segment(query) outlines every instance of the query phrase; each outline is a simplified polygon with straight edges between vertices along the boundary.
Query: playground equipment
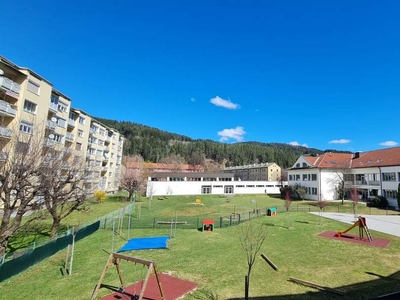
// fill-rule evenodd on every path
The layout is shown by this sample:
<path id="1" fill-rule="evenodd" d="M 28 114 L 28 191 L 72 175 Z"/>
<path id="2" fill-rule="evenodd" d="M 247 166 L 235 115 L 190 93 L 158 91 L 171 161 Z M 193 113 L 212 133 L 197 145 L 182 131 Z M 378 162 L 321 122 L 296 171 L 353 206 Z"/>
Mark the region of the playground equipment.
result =
<path id="1" fill-rule="evenodd" d="M 267 210 L 267 215 L 270 216 L 276 216 L 276 214 L 277 212 L 275 207 L 272 207 Z"/>
<path id="2" fill-rule="evenodd" d="M 200 198 L 196 198 L 195 203 L 197 204 L 204 205 L 204 204 Z"/>
<path id="3" fill-rule="evenodd" d="M 157 270 L 155 262 L 116 253 L 111 253 L 109 257 L 99 280 L 95 288 L 91 297 L 91 300 L 95 300 L 100 288 L 106 288 L 115 292 L 119 293 L 136 300 L 142 300 L 150 276 L 154 271 L 158 285 L 160 293 L 161 299 L 165 300 L 163 291 Z M 125 285 L 120 269 L 120 261 L 123 260 L 136 263 L 137 264 L 141 264 L 147 266 L 148 268 L 147 274 L 145 278 L 139 295 L 135 294 L 131 294 L 125 291 Z M 120 286 L 118 287 L 106 284 L 103 283 L 107 270 L 114 265 L 116 268 L 120 283 Z"/>
<path id="4" fill-rule="evenodd" d="M 346 229 L 338 231 L 335 236 L 340 237 L 342 236 L 342 234 L 346 233 L 354 228 L 358 226 L 359 230 L 359 238 L 362 239 L 364 238 L 364 231 L 366 235 L 369 242 L 372 242 L 372 237 L 366 223 L 366 219 L 363 217 L 359 216 L 357 220 L 353 225 Z"/>
<path id="5" fill-rule="evenodd" d="M 213 231 L 214 227 L 214 220 L 203 220 L 202 223 L 202 231 Z"/>

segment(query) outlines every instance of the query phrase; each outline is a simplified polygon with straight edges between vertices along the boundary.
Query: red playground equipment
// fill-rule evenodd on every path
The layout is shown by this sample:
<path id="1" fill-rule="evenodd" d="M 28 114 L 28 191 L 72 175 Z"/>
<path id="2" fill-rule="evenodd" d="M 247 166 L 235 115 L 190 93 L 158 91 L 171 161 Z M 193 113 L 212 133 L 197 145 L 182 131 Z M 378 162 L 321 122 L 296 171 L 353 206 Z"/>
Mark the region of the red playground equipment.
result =
<path id="1" fill-rule="evenodd" d="M 338 231 L 335 236 L 338 237 L 342 237 L 342 234 L 344 234 L 356 227 L 358 226 L 359 230 L 359 238 L 360 240 L 364 239 L 364 231 L 366 235 L 369 242 L 372 242 L 372 237 L 366 223 L 366 219 L 363 217 L 359 216 L 358 219 L 353 225 L 346 229 Z"/>
<path id="2" fill-rule="evenodd" d="M 202 231 L 213 231 L 214 229 L 214 220 L 203 220 L 202 223 Z"/>

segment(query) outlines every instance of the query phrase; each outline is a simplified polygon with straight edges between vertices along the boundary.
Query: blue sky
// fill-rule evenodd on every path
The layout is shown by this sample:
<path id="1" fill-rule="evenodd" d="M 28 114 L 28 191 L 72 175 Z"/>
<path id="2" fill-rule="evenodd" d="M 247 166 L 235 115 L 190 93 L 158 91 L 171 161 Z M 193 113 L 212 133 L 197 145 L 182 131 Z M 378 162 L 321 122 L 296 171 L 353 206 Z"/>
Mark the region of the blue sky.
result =
<path id="1" fill-rule="evenodd" d="M 65 1 L 14 1 L 4 0 L 2 6 L 2 37 L 0 45 L 0 54 L 19 65 L 33 70 L 53 83 L 55 88 L 72 98 L 74 106 L 98 117 L 135 122 L 198 139 L 208 139 L 230 143 L 242 141 L 274 142 L 304 145 L 312 148 L 363 151 L 395 146 L 400 142 L 399 118 L 400 112 L 400 1 L 311 1 L 259 0 L 255 1 L 215 0 L 189 1 L 185 0 Z"/>

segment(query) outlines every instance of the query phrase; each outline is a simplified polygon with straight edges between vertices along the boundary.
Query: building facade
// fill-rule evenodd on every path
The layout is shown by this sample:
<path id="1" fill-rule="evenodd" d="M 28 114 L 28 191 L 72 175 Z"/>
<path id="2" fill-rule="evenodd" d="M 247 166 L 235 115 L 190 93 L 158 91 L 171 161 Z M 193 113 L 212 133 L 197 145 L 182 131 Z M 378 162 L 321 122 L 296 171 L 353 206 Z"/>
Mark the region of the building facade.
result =
<path id="1" fill-rule="evenodd" d="M 205 172 L 201 173 L 162 172 L 151 174 L 148 178 L 146 194 L 147 197 L 173 195 L 199 195 L 203 194 L 222 195 L 247 194 L 279 194 L 280 190 L 281 184 L 287 185 L 288 184 L 276 181 L 246 181 L 236 180 L 232 174 L 228 173 L 207 173 Z"/>
<path id="2" fill-rule="evenodd" d="M 123 137 L 115 129 L 107 127 L 88 114 L 81 110 L 72 107 L 72 100 L 63 93 L 54 88 L 51 82 L 29 69 L 20 67 L 0 55 L 0 161 L 6 161 L 13 150 L 13 135 L 21 134 L 38 136 L 47 147 L 61 147 L 64 151 L 72 153 L 77 156 L 85 157 L 87 166 L 90 170 L 92 179 L 85 182 L 86 187 L 95 190 L 99 189 L 109 192 L 117 192 L 119 185 L 119 177 L 122 157 Z"/>
<path id="3" fill-rule="evenodd" d="M 227 173 L 231 173 L 237 179 L 243 180 L 262 181 L 277 181 L 281 180 L 281 168 L 275 163 L 263 163 L 261 164 L 256 164 L 240 166 L 228 167 L 223 169 L 222 172 Z"/>
<path id="4" fill-rule="evenodd" d="M 358 193 L 360 200 L 365 200 L 377 196 L 383 196 L 387 198 L 390 206 L 398 208 L 397 201 L 398 187 L 400 183 L 400 147 L 390 148 L 365 152 L 349 153 L 325 153 L 316 157 L 308 156 L 300 156 L 292 167 L 288 172 L 288 185 L 300 185 L 306 189 L 305 199 L 312 200 L 332 200 L 339 199 L 338 190 L 338 185 L 343 181 L 344 185 L 347 190 L 356 189 Z"/>

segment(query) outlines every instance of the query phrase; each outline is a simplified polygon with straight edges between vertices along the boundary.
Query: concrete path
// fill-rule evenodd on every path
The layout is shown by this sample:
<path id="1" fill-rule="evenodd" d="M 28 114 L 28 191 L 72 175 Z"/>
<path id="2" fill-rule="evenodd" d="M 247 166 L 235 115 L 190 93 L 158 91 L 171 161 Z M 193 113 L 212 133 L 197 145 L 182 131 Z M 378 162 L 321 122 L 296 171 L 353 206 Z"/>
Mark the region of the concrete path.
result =
<path id="1" fill-rule="evenodd" d="M 366 222 L 369 229 L 380 232 L 400 237 L 400 215 L 386 216 L 388 215 L 361 215 L 366 218 Z M 349 224 L 354 224 L 354 214 L 336 213 L 322 213 L 323 217 Z M 311 212 L 312 214 L 319 215 L 319 212 Z"/>

